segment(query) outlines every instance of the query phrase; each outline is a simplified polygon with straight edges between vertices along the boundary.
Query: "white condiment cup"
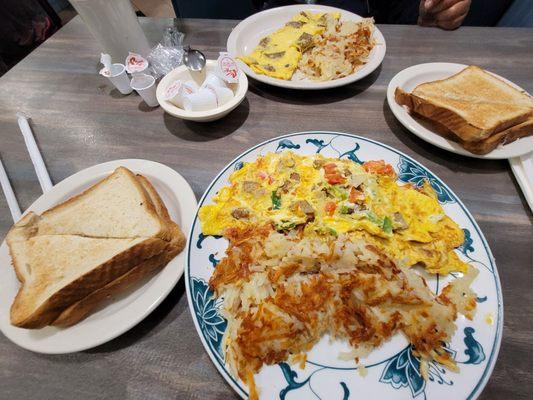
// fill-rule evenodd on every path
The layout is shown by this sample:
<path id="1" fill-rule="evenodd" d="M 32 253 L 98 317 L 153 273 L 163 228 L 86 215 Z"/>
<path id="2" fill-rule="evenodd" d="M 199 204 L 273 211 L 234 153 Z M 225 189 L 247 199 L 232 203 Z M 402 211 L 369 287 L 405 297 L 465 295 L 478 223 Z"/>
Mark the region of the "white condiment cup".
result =
<path id="1" fill-rule="evenodd" d="M 190 79 L 186 81 L 185 80 L 184 85 L 187 87 L 191 89 L 192 89 L 193 92 L 197 92 L 200 88 L 199 86 L 194 80 Z"/>
<path id="2" fill-rule="evenodd" d="M 183 100 L 183 109 L 186 111 L 208 111 L 217 108 L 217 98 L 215 92 L 206 88 L 201 88 L 198 92 L 184 95 Z"/>
<path id="3" fill-rule="evenodd" d="M 131 83 L 131 87 L 136 90 L 143 99 L 147 105 L 151 107 L 155 107 L 159 105 L 156 95 L 155 77 L 145 74 L 135 74 L 132 78 Z"/>
<path id="4" fill-rule="evenodd" d="M 130 81 L 128 76 L 124 65 L 119 63 L 113 63 L 110 70 L 111 71 L 101 72 L 102 75 L 107 77 L 110 81 L 122 94 L 126 95 L 131 93 L 133 89 L 130 85 Z"/>
<path id="5" fill-rule="evenodd" d="M 197 92 L 199 88 L 197 84 L 193 81 L 189 80 L 190 81 L 182 82 L 181 80 L 177 80 L 172 84 L 168 87 L 165 93 L 165 100 L 170 102 L 180 108 L 184 108 L 183 104 L 183 100 L 185 95 L 189 95 Z"/>
<path id="6" fill-rule="evenodd" d="M 227 88 L 227 86 L 225 82 L 219 77 L 212 72 L 208 72 L 206 76 L 205 81 L 202 83 L 201 88 L 206 87 L 210 85 L 215 86 Z"/>
<path id="7" fill-rule="evenodd" d="M 221 87 L 216 85 L 208 84 L 204 87 L 209 90 L 210 90 L 215 94 L 216 98 L 216 106 L 218 107 L 223 105 L 230 101 L 234 96 L 234 92 L 226 87 Z"/>

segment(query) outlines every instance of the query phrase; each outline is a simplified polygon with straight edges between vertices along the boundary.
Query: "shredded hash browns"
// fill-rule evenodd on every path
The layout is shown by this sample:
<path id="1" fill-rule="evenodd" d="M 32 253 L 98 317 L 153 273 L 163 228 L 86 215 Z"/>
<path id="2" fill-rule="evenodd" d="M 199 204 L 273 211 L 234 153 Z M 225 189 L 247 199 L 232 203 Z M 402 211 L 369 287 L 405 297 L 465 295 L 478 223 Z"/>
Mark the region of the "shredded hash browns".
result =
<path id="1" fill-rule="evenodd" d="M 448 285 L 439 296 L 435 296 L 419 274 L 394 262 L 375 247 L 361 240 L 350 241 L 347 236 L 316 238 L 305 238 L 301 229 L 280 233 L 267 224 L 259 227 L 229 228 L 224 235 L 231 241 L 225 257 L 216 268 L 209 282 L 217 297 L 223 297 L 223 314 L 228 323 L 223 343 L 227 362 L 234 374 L 238 376 L 250 387 L 250 399 L 259 398 L 252 376 L 265 364 L 269 365 L 288 360 L 292 362 L 305 362 L 305 353 L 325 334 L 348 341 L 353 349 L 353 359 L 363 356 L 398 332 L 404 333 L 425 366 L 421 371 L 427 371 L 427 361 L 434 360 L 453 370 L 457 369 L 454 361 L 441 345 L 450 340 L 456 328 L 455 321 L 459 312 L 471 319 L 476 308 L 475 295 L 468 287 L 478 272 L 472 268 L 461 278 Z"/>

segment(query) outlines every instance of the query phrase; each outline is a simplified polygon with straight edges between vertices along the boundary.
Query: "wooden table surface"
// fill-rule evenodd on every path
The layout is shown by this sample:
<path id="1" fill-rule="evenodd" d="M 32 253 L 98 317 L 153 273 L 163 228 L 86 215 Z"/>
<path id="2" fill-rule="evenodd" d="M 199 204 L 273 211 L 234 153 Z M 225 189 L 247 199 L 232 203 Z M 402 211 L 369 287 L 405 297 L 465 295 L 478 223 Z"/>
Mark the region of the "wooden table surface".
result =
<path id="1" fill-rule="evenodd" d="M 251 81 L 246 100 L 224 120 L 206 124 L 188 123 L 165 114 L 162 109 L 147 109 L 137 95 L 121 96 L 98 73 L 99 49 L 80 19 L 77 17 L 0 79 L 0 153 L 22 209 L 28 207 L 40 194 L 40 188 L 16 122 L 15 113 L 22 110 L 32 116 L 34 132 L 53 182 L 57 182 L 82 169 L 109 160 L 125 158 L 144 158 L 163 163 L 178 171 L 189 181 L 198 199 L 218 171 L 240 152 L 266 139 L 282 134 L 307 130 L 327 130 L 357 133 L 393 146 L 428 166 L 459 195 L 480 225 L 496 258 L 503 288 L 505 314 L 502 346 L 494 372 L 481 397 L 485 399 L 533 399 L 533 272 L 533 218 L 506 161 L 483 161 L 451 154 L 427 144 L 405 130 L 393 117 L 385 98 L 387 84 L 399 70 L 418 63 L 442 61 L 480 65 L 513 81 L 533 93 L 533 29 L 485 28 L 464 28 L 451 32 L 413 26 L 380 26 L 387 41 L 387 53 L 382 66 L 364 80 L 342 88 L 317 92 L 286 91 Z M 90 351 L 60 356 L 35 354 L 15 346 L 0 334 L 0 398 L 101 399 L 119 398 L 140 399 L 232 399 L 237 397 L 212 365 L 197 336 L 188 310 L 183 278 L 164 302 L 144 321 L 117 339 Z M 185 40 L 215 58 L 223 48 L 235 21 L 184 20 Z M 158 41 L 164 26 L 170 25 L 172 21 L 143 19 L 142 23 L 151 40 Z M 0 196 L 0 236 L 4 236 L 12 223 L 4 196 Z"/>

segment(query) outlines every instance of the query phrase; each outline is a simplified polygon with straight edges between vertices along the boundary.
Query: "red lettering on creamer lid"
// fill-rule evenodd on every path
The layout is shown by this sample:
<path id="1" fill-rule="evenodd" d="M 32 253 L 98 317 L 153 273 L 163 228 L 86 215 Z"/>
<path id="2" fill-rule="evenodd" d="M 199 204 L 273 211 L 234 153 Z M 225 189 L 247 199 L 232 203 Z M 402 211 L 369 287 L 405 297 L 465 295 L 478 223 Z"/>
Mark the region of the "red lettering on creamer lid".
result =
<path id="1" fill-rule="evenodd" d="M 168 87 L 165 93 L 165 100 L 168 100 L 172 98 L 177 95 L 180 91 L 182 87 L 182 82 L 179 80 L 177 80 Z"/>
<path id="2" fill-rule="evenodd" d="M 143 71 L 148 67 L 148 61 L 140 55 L 135 53 L 130 52 L 126 59 L 126 69 L 128 73 L 142 72 Z"/>
<path id="3" fill-rule="evenodd" d="M 227 53 L 221 52 L 219 57 L 217 61 L 217 75 L 224 80 L 229 83 L 234 83 L 238 82 L 238 74 L 239 70 L 237 65 L 233 58 Z"/>
<path id="4" fill-rule="evenodd" d="M 109 77 L 111 76 L 111 71 L 108 69 L 104 67 L 105 68 L 102 68 L 99 72 L 100 74 L 104 76 Z"/>

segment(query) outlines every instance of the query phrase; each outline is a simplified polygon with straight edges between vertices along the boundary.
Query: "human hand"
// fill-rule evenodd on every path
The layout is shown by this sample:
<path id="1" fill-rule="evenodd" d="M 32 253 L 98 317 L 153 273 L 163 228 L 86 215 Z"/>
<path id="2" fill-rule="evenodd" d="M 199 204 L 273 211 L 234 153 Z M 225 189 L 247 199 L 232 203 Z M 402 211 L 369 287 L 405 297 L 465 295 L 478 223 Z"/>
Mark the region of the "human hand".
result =
<path id="1" fill-rule="evenodd" d="M 457 28 L 461 25 L 467 14 L 470 8 L 471 0 L 420 0 L 418 24 L 422 26 L 436 26 L 448 30 L 452 30 Z"/>

